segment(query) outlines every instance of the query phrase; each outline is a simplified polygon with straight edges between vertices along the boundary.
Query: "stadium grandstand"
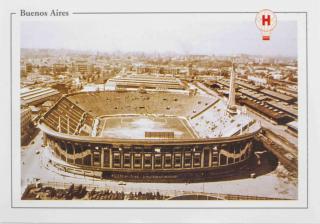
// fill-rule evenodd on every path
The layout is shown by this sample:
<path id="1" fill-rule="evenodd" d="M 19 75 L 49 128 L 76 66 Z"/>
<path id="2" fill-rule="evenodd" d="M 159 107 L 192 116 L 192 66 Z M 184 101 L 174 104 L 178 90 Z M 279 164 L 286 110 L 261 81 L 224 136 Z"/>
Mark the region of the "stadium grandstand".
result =
<path id="1" fill-rule="evenodd" d="M 174 77 L 169 75 L 151 74 L 133 74 L 129 75 L 120 75 L 113 78 L 109 79 L 107 85 L 116 86 L 116 88 L 138 88 L 142 87 L 145 89 L 150 89 L 169 90 L 167 89 L 176 90 L 185 90 L 186 86 L 178 79 Z"/>

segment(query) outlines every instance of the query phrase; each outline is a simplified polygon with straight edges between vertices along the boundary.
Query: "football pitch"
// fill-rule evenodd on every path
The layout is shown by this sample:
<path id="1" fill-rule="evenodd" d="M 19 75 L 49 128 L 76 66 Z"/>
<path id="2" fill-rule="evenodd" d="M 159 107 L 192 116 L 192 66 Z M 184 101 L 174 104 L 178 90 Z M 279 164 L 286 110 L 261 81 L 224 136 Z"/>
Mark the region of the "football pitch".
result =
<path id="1" fill-rule="evenodd" d="M 153 116 L 137 115 L 135 116 L 119 116 L 105 117 L 102 121 L 103 127 L 99 137 L 119 138 L 130 139 L 145 139 L 145 132 L 174 132 L 174 139 L 193 139 L 197 138 L 197 136 L 189 125 L 184 119 L 176 117 L 161 117 Z"/>

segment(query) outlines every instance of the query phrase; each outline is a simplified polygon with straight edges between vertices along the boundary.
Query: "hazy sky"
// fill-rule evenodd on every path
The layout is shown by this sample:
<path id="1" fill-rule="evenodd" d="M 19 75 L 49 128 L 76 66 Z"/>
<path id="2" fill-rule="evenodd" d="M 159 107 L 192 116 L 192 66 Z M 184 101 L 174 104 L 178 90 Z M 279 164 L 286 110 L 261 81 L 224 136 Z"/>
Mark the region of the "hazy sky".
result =
<path id="1" fill-rule="evenodd" d="M 134 51 L 138 51 L 150 53 L 157 52 L 173 52 L 187 54 L 204 54 L 229 55 L 241 53 L 271 56 L 291 56 L 296 57 L 297 53 L 297 23 L 294 21 L 279 21 L 275 29 L 272 33 L 270 41 L 262 41 L 260 32 L 253 21 L 227 21 L 222 18 L 212 17 L 205 15 L 104 15 L 85 20 L 43 21 L 23 21 L 21 24 L 21 48 L 45 48 L 85 50 L 104 51 L 110 52 L 117 51 L 127 52 Z"/>

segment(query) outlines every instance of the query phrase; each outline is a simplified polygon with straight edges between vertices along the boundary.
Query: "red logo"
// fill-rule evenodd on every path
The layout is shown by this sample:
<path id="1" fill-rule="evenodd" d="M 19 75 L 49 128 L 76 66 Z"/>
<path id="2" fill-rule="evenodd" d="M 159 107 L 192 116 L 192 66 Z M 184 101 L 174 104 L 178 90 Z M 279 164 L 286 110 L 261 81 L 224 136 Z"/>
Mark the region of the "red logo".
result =
<path id="1" fill-rule="evenodd" d="M 258 28 L 262 33 L 262 39 L 265 40 L 270 40 L 271 31 L 274 29 L 277 23 L 277 18 L 275 14 L 270 10 L 266 9 L 261 11 L 256 15 L 256 19 L 255 21 Z"/>
<path id="2" fill-rule="evenodd" d="M 267 17 L 264 15 L 262 15 L 262 23 L 263 27 L 267 22 L 269 27 L 270 25 L 270 19 L 271 21 L 270 17 L 271 19 L 270 15 L 267 15 Z"/>

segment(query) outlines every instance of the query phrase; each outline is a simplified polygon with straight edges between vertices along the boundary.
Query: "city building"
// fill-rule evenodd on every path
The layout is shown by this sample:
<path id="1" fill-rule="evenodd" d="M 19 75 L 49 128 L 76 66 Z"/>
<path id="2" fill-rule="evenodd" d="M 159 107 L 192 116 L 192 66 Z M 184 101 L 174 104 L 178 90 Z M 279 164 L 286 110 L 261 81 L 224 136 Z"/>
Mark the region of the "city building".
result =
<path id="1" fill-rule="evenodd" d="M 20 112 L 20 122 L 21 138 L 21 142 L 23 143 L 28 140 L 29 136 L 31 120 L 32 119 L 31 110 L 29 107 L 24 107 L 26 108 L 22 108 Z"/>
<path id="2" fill-rule="evenodd" d="M 40 88 L 29 89 L 29 88 L 22 89 L 20 95 L 21 101 L 21 105 L 32 105 L 36 106 L 41 104 L 45 102 L 46 101 L 51 100 L 55 101 L 62 95 L 57 90 L 50 88 L 42 88 L 38 87 Z"/>

